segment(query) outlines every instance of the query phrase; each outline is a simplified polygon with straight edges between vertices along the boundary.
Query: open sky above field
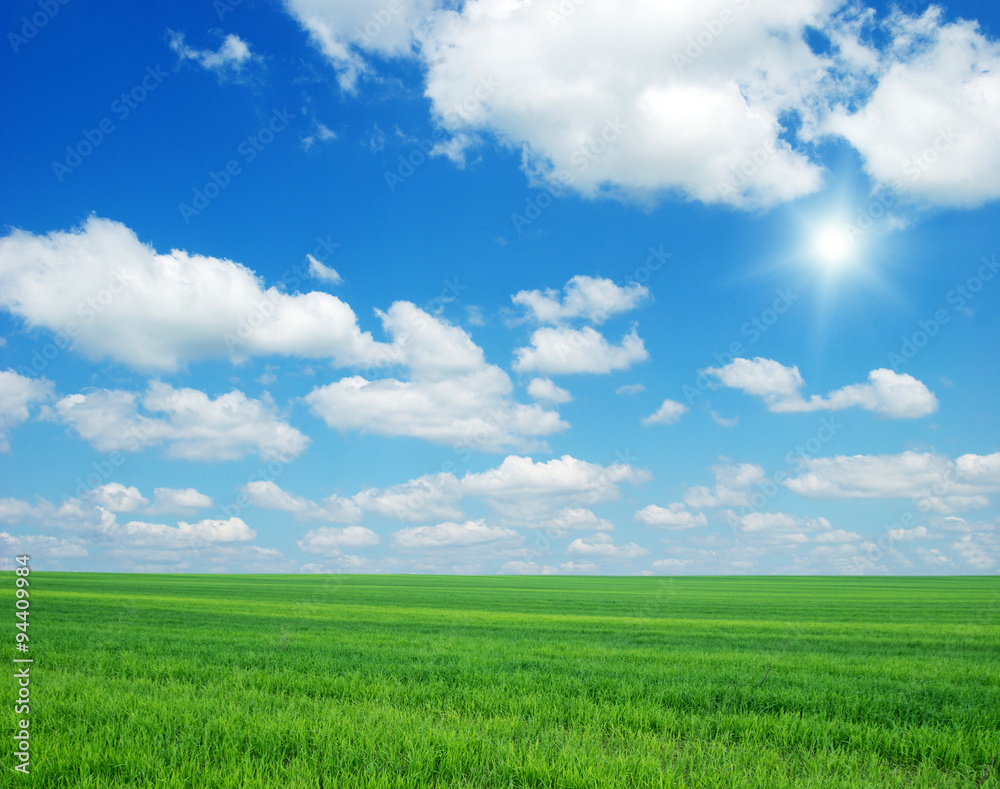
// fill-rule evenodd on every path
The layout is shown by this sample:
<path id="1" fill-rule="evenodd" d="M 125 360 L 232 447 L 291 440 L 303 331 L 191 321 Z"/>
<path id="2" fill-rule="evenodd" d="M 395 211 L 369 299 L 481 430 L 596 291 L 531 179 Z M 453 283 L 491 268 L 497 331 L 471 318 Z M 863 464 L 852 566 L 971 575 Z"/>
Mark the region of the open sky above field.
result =
<path id="1" fill-rule="evenodd" d="M 701 0 L 697 2 L 318 0 L 117 4 L 7 1 L 0 10 L 0 539 L 3 567 L 28 552 L 36 569 L 137 571 L 535 573 L 995 573 L 1000 571 L 1000 308 L 1000 24 L 995 3 L 848 5 L 820 0 Z"/>

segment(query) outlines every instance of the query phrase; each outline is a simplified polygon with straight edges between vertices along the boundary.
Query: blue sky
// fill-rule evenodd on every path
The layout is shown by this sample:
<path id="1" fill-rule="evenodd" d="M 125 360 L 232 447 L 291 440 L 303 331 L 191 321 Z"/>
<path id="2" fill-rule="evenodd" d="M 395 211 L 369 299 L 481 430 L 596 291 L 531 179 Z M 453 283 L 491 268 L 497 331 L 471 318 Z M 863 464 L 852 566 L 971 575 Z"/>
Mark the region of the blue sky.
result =
<path id="1" fill-rule="evenodd" d="M 4 4 L 0 128 L 0 533 L 4 567 L 26 552 L 37 569 L 222 572 L 992 574 L 1000 571 L 1000 428 L 997 417 L 1000 304 L 1000 42 L 993 4 L 875 6 L 730 0 L 673 4 L 400 0 L 125 4 L 112 12 L 82 0 Z"/>

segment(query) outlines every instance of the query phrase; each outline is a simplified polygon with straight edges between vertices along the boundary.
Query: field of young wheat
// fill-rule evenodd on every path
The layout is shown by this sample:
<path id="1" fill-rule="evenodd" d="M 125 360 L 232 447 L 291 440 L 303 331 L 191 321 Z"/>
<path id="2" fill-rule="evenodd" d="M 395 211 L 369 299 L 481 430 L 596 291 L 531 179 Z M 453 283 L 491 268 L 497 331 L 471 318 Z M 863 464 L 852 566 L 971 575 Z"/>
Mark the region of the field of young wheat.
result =
<path id="1" fill-rule="evenodd" d="M 76 789 L 123 787 L 696 787 L 708 789 L 727 787 L 996 787 L 1000 746 L 1000 578 L 594 578 L 544 577 L 108 575 L 31 572 L 31 773 L 14 773 L 15 679 L 14 575 L 4 572 L 6 748 L 2 785 Z"/>

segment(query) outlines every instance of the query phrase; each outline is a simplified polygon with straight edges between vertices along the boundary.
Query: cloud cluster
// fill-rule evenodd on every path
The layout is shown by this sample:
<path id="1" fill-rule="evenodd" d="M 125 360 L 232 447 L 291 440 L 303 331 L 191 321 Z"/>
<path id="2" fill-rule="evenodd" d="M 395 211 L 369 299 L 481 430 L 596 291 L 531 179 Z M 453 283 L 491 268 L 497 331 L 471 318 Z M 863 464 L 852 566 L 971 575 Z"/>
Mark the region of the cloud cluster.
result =
<path id="1" fill-rule="evenodd" d="M 153 446 L 164 445 L 166 457 L 193 460 L 234 460 L 254 451 L 263 460 L 288 460 L 303 454 L 310 440 L 277 416 L 272 405 L 246 397 L 242 392 L 235 390 L 212 399 L 203 392 L 191 388 L 177 389 L 159 381 L 150 381 L 143 396 L 131 391 L 101 389 L 63 397 L 47 410 L 48 417 L 68 425 L 101 452 L 120 450 L 137 451 Z"/>
<path id="2" fill-rule="evenodd" d="M 813 395 L 807 400 L 802 397 L 801 390 L 805 384 L 797 366 L 787 367 L 774 360 L 758 357 L 752 360 L 737 358 L 721 368 L 707 368 L 700 371 L 703 375 L 717 379 L 722 386 L 739 389 L 748 394 L 761 398 L 772 412 L 785 413 L 843 409 L 857 407 L 891 418 L 915 419 L 927 416 L 937 410 L 937 398 L 923 383 L 908 374 L 882 368 L 870 371 L 868 383 L 849 385 L 828 393 L 825 397 Z"/>
<path id="3" fill-rule="evenodd" d="M 816 499 L 911 498 L 921 510 L 943 513 L 980 508 L 989 505 L 987 494 L 1000 492 L 1000 453 L 985 455 L 968 454 L 953 459 L 930 452 L 907 451 L 896 455 L 860 455 L 802 459 L 797 475 L 783 482 L 788 489 L 803 496 Z"/>
<path id="4" fill-rule="evenodd" d="M 941 205 L 972 206 L 1000 197 L 1000 46 L 969 21 L 944 22 L 941 9 L 933 6 L 917 17 L 894 11 L 879 22 L 868 9 L 817 0 L 790 4 L 778 0 L 647 3 L 602 0 L 558 5 L 505 0 L 473 0 L 460 6 L 429 0 L 395 0 L 383 9 L 319 0 L 290 0 L 287 6 L 334 65 L 342 88 L 355 90 L 359 77 L 375 75 L 372 57 L 420 58 L 426 70 L 425 91 L 438 124 L 453 136 L 448 145 L 460 148 L 488 135 L 521 152 L 525 170 L 535 180 L 590 195 L 611 192 L 642 200 L 665 193 L 702 201 L 751 208 L 772 206 L 816 191 L 824 180 L 814 142 L 845 139 L 857 150 L 872 179 L 908 199 Z M 817 51 L 806 40 L 818 31 L 830 44 Z M 497 87 L 489 92 L 476 91 L 484 78 Z"/>
<path id="5" fill-rule="evenodd" d="M 465 331 L 406 302 L 397 302 L 380 315 L 387 332 L 393 337 L 393 348 L 398 350 L 397 359 L 405 368 L 407 377 L 370 380 L 360 375 L 351 376 L 313 390 L 303 399 L 332 429 L 355 430 L 394 436 L 413 436 L 437 443 L 487 451 L 500 451 L 508 447 L 523 450 L 546 447 L 540 438 L 570 427 L 556 412 L 535 404 L 518 403 L 512 396 L 513 384 L 505 371 L 486 362 L 483 353 Z"/>

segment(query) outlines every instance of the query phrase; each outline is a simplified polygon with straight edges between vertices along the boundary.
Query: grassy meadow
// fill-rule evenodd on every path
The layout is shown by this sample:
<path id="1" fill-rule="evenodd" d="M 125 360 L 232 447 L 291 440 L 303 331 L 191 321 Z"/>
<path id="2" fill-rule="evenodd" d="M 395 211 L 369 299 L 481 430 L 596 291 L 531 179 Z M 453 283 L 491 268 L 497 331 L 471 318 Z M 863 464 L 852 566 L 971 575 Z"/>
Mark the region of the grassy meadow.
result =
<path id="1" fill-rule="evenodd" d="M 31 776 L 13 773 L 14 697 L 14 574 L 3 577 L 6 735 L 2 786 L 84 789 L 123 787 L 691 787 L 710 789 L 729 787 L 998 787 L 1000 741 L 1000 578 L 667 578 L 115 575 L 31 572 Z"/>

